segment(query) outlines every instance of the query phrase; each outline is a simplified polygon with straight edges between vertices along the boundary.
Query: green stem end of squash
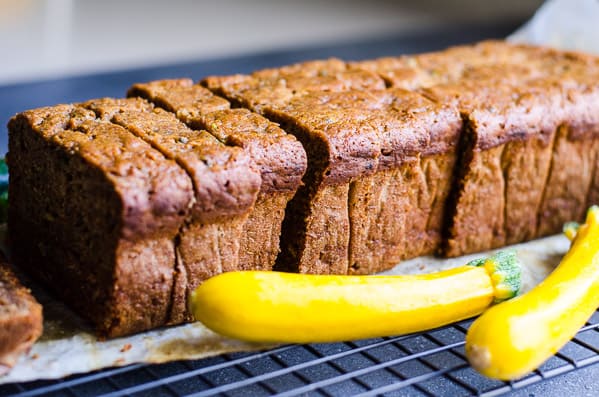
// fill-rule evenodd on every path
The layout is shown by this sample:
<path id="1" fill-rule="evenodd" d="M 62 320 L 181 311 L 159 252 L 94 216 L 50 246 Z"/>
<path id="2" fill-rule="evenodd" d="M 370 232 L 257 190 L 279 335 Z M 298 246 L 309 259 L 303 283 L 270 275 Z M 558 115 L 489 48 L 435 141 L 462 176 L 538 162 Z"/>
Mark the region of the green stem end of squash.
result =
<path id="1" fill-rule="evenodd" d="M 522 266 L 514 250 L 499 251 L 488 257 L 476 259 L 467 264 L 471 266 L 482 267 L 486 269 L 491 279 L 494 290 L 494 303 L 498 303 L 512 298 L 518 295 L 522 286 Z"/>

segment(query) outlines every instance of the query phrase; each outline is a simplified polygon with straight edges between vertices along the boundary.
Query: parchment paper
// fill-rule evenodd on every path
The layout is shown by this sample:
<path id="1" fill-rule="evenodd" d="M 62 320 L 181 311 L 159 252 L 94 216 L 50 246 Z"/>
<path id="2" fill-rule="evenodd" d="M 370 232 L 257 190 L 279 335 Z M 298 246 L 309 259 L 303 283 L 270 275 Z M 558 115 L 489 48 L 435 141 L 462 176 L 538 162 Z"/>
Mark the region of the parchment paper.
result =
<path id="1" fill-rule="evenodd" d="M 249 344 L 219 336 L 198 323 L 161 329 L 107 341 L 98 341 L 87 324 L 60 303 L 52 299 L 40 289 L 33 287 L 34 293 L 44 307 L 44 334 L 27 355 L 22 356 L 12 371 L 0 379 L 0 383 L 4 383 L 57 378 L 108 367 L 122 366 L 137 363 L 157 363 L 185 359 L 197 359 L 227 352 L 246 351 L 268 348 L 270 346 Z M 599 0 L 553 0 L 545 3 L 528 23 L 508 38 L 510 40 L 599 53 Z M 524 290 L 528 290 L 542 280 L 559 261 L 570 244 L 564 236 L 554 236 L 514 246 L 523 264 Z M 461 265 L 485 253 L 445 260 L 429 257 L 417 258 L 402 263 L 385 274 L 407 274 L 431 272 Z"/>
<path id="2" fill-rule="evenodd" d="M 44 308 L 44 333 L 28 354 L 22 356 L 12 371 L 0 379 L 0 384 L 33 380 L 59 378 L 77 373 L 87 372 L 103 368 L 121 366 L 137 363 L 157 363 L 185 359 L 196 359 L 216 355 L 223 353 L 264 349 L 273 346 L 250 344 L 226 338 L 212 332 L 199 323 L 189 324 L 146 332 L 132 336 L 105 341 L 98 341 L 87 324 L 62 304 L 48 296 L 44 291 L 33 286 L 33 292 Z M 568 240 L 562 236 L 555 236 L 514 246 L 524 266 L 523 272 L 524 286 L 526 290 L 542 280 L 559 261 L 569 246 Z M 404 262 L 384 274 L 404 274 L 425 273 L 462 265 L 470 260 L 486 255 L 480 253 L 459 258 L 445 259 L 422 257 Z"/>
<path id="3" fill-rule="evenodd" d="M 548 0 L 537 11 L 532 19 L 514 33 L 508 37 L 509 41 L 552 46 L 558 48 L 576 50 L 599 54 L 599 0 Z"/>

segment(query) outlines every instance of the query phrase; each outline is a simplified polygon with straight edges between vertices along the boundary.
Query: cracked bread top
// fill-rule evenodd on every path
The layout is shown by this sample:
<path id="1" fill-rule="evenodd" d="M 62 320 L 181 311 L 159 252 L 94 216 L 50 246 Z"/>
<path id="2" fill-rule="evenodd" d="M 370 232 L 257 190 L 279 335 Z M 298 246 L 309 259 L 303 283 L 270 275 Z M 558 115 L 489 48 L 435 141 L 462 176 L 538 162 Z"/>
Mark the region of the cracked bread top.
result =
<path id="1" fill-rule="evenodd" d="M 282 106 L 295 97 L 304 93 L 319 91 L 337 92 L 351 90 L 380 90 L 385 88 L 385 83 L 376 73 L 359 69 L 348 70 L 345 63 L 337 59 L 306 62 L 278 68 L 260 70 L 249 75 L 213 76 L 203 79 L 201 83 L 212 91 L 229 99 L 237 106 L 242 106 L 260 113 L 264 107 Z"/>
<path id="2" fill-rule="evenodd" d="M 391 89 L 368 92 L 356 90 L 341 92 L 312 92 L 295 98 L 286 105 L 281 107 L 265 108 L 265 113 L 271 118 L 281 122 L 287 129 L 295 131 L 307 141 L 317 141 L 326 157 L 322 182 L 329 184 L 343 183 L 353 178 L 370 174 L 383 169 L 395 167 L 416 156 L 443 153 L 452 149 L 457 144 L 461 122 L 459 114 L 454 107 L 437 104 L 418 94 L 400 89 Z"/>
<path id="3" fill-rule="evenodd" d="M 561 124 L 567 124 L 573 138 L 591 134 L 596 135 L 599 128 L 599 89 L 593 87 L 581 91 L 578 86 L 567 89 L 558 81 L 543 79 L 534 79 L 522 85 L 491 84 L 487 81 L 470 81 L 434 86 L 423 91 L 424 95 L 439 103 L 452 104 L 459 108 L 476 132 L 475 148 L 484 149 L 490 148 L 512 140 L 523 140 L 535 135 L 539 139 L 549 140 L 553 131 Z"/>
<path id="4" fill-rule="evenodd" d="M 183 121 L 194 129 L 205 129 L 222 142 L 230 146 L 242 147 L 249 155 L 262 177 L 261 192 L 266 193 L 274 191 L 295 191 L 299 186 L 307 165 L 306 154 L 300 142 L 292 135 L 288 134 L 277 125 L 260 115 L 245 109 L 229 109 L 227 100 L 214 96 L 208 89 L 198 85 L 193 85 L 189 79 L 158 81 L 143 84 L 136 84 L 129 91 L 129 95 L 136 95 L 147 99 L 155 104 L 173 112 Z M 228 105 L 217 108 L 206 106 L 206 102 L 215 103 L 216 98 Z"/>
<path id="5" fill-rule="evenodd" d="M 160 108 L 155 108 L 148 102 L 140 98 L 116 99 L 105 98 L 86 102 L 82 105 L 92 110 L 101 118 L 123 127 L 152 145 L 167 157 L 176 161 L 190 176 L 195 190 L 195 202 L 193 206 L 193 217 L 201 221 L 209 221 L 222 217 L 227 217 L 245 213 L 253 207 L 260 184 L 260 175 L 252 169 L 249 156 L 238 148 L 225 146 L 206 131 L 194 131 L 178 120 L 175 115 Z"/>
<path id="6" fill-rule="evenodd" d="M 369 70 L 379 73 L 391 86 L 423 91 L 425 95 L 439 103 L 447 103 L 457 105 L 477 130 L 477 146 L 481 148 L 492 147 L 513 139 L 521 139 L 534 134 L 543 139 L 549 139 L 551 130 L 563 122 L 569 124 L 571 136 L 593 133 L 594 123 L 591 116 L 599 74 L 599 58 L 574 52 L 560 51 L 550 48 L 508 43 L 504 41 L 486 41 L 474 45 L 458 46 L 437 52 L 352 63 L 348 67 Z"/>
<path id="7" fill-rule="evenodd" d="M 559 75 L 560 79 L 568 78 L 578 81 L 594 69 L 597 77 L 597 58 L 584 54 L 568 51 L 560 51 L 550 48 L 510 43 L 503 41 L 486 41 L 476 44 L 451 47 L 443 51 L 395 57 L 388 57 L 367 61 L 350 63 L 348 68 L 367 70 L 378 73 L 390 86 L 406 88 L 412 90 L 465 80 L 470 81 L 483 80 L 501 82 L 518 82 Z"/>
<path id="8" fill-rule="evenodd" d="M 174 234 L 186 216 L 193 198 L 192 188 L 188 178 L 180 167 L 157 151 L 144 141 L 136 137 L 120 126 L 98 120 L 93 112 L 76 105 L 59 105 L 26 111 L 15 116 L 9 121 L 9 129 L 15 134 L 23 128 L 31 128 L 48 141 L 59 147 L 71 156 L 77 156 L 90 166 L 98 170 L 119 195 L 122 204 L 120 221 L 122 225 L 120 233 L 126 240 L 152 236 L 169 231 Z"/>

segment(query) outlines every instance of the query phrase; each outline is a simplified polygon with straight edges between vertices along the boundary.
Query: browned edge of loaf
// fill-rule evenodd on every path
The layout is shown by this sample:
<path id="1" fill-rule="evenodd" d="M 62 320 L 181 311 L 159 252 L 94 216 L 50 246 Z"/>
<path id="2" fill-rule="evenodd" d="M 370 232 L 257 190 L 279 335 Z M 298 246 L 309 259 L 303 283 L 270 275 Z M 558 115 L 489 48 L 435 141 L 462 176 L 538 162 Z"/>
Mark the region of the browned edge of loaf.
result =
<path id="1" fill-rule="evenodd" d="M 193 197 L 192 185 L 186 175 L 175 163 L 123 128 L 97 119 L 93 112 L 74 105 L 60 105 L 22 112 L 9 121 L 9 148 L 8 163 L 10 171 L 8 225 L 12 253 L 17 264 L 40 281 L 95 325 L 100 335 L 114 337 L 157 327 L 166 323 L 169 314 L 175 260 L 174 239 L 188 213 Z"/>
<path id="2" fill-rule="evenodd" d="M 207 89 L 186 79 L 156 81 L 132 86 L 128 93 L 130 97 L 142 97 L 167 110 L 176 114 L 179 119 L 196 130 L 205 129 L 226 145 L 240 147 L 250 155 L 254 167 L 260 171 L 262 181 L 259 194 L 254 208 L 244 226 L 244 231 L 240 244 L 240 268 L 246 270 L 271 270 L 278 254 L 282 223 L 287 204 L 300 185 L 307 166 L 306 154 L 302 146 L 293 136 L 286 133 L 274 123 L 257 114 L 245 109 L 230 109 L 228 101 L 215 95 Z"/>
<path id="3" fill-rule="evenodd" d="M 43 326 L 42 307 L 31 294 L 30 290 L 23 286 L 2 254 L 0 252 L 0 310 L 2 314 L 0 318 L 0 374 L 4 373 L 13 367 L 20 355 L 26 353 L 42 334 Z"/>
<path id="4" fill-rule="evenodd" d="M 191 320 L 191 315 L 187 309 L 187 296 L 204 280 L 222 272 L 240 269 L 241 241 L 244 235 L 243 226 L 253 209 L 260 184 L 260 174 L 252 170 L 249 156 L 239 148 L 226 146 L 206 131 L 195 131 L 190 129 L 173 114 L 153 105 L 141 98 L 115 99 L 105 98 L 87 101 L 83 106 L 94 111 L 98 117 L 124 127 L 133 134 L 147 142 L 170 159 L 176 162 L 188 175 L 194 187 L 195 199 L 190 216 L 180 230 L 176 240 L 177 264 L 169 325 Z"/>

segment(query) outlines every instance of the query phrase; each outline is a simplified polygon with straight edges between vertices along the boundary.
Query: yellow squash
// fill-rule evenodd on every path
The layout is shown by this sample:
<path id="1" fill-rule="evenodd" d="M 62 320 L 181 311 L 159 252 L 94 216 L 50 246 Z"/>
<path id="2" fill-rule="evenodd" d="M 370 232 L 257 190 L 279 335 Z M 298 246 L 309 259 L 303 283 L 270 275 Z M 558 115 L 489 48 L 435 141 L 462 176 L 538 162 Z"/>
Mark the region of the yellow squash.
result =
<path id="1" fill-rule="evenodd" d="M 433 328 L 479 314 L 496 300 L 513 297 L 520 288 L 520 266 L 513 252 L 501 252 L 486 260 L 473 261 L 472 266 L 465 266 L 432 274 L 401 276 L 354 276 L 312 275 L 256 271 L 223 273 L 206 281 L 190 295 L 190 309 L 195 318 L 213 330 L 226 336 L 253 342 L 278 342 L 295 343 L 340 341 L 408 333 Z"/>
<path id="2" fill-rule="evenodd" d="M 518 378 L 535 369 L 567 343 L 594 312 L 599 305 L 599 207 L 594 206 L 588 211 L 586 222 L 569 235 L 574 238 L 571 247 L 556 269 L 539 285 L 527 293 L 512 300 L 490 308 L 471 325 L 466 338 L 466 353 L 472 366 L 486 376 L 504 380 Z"/>

